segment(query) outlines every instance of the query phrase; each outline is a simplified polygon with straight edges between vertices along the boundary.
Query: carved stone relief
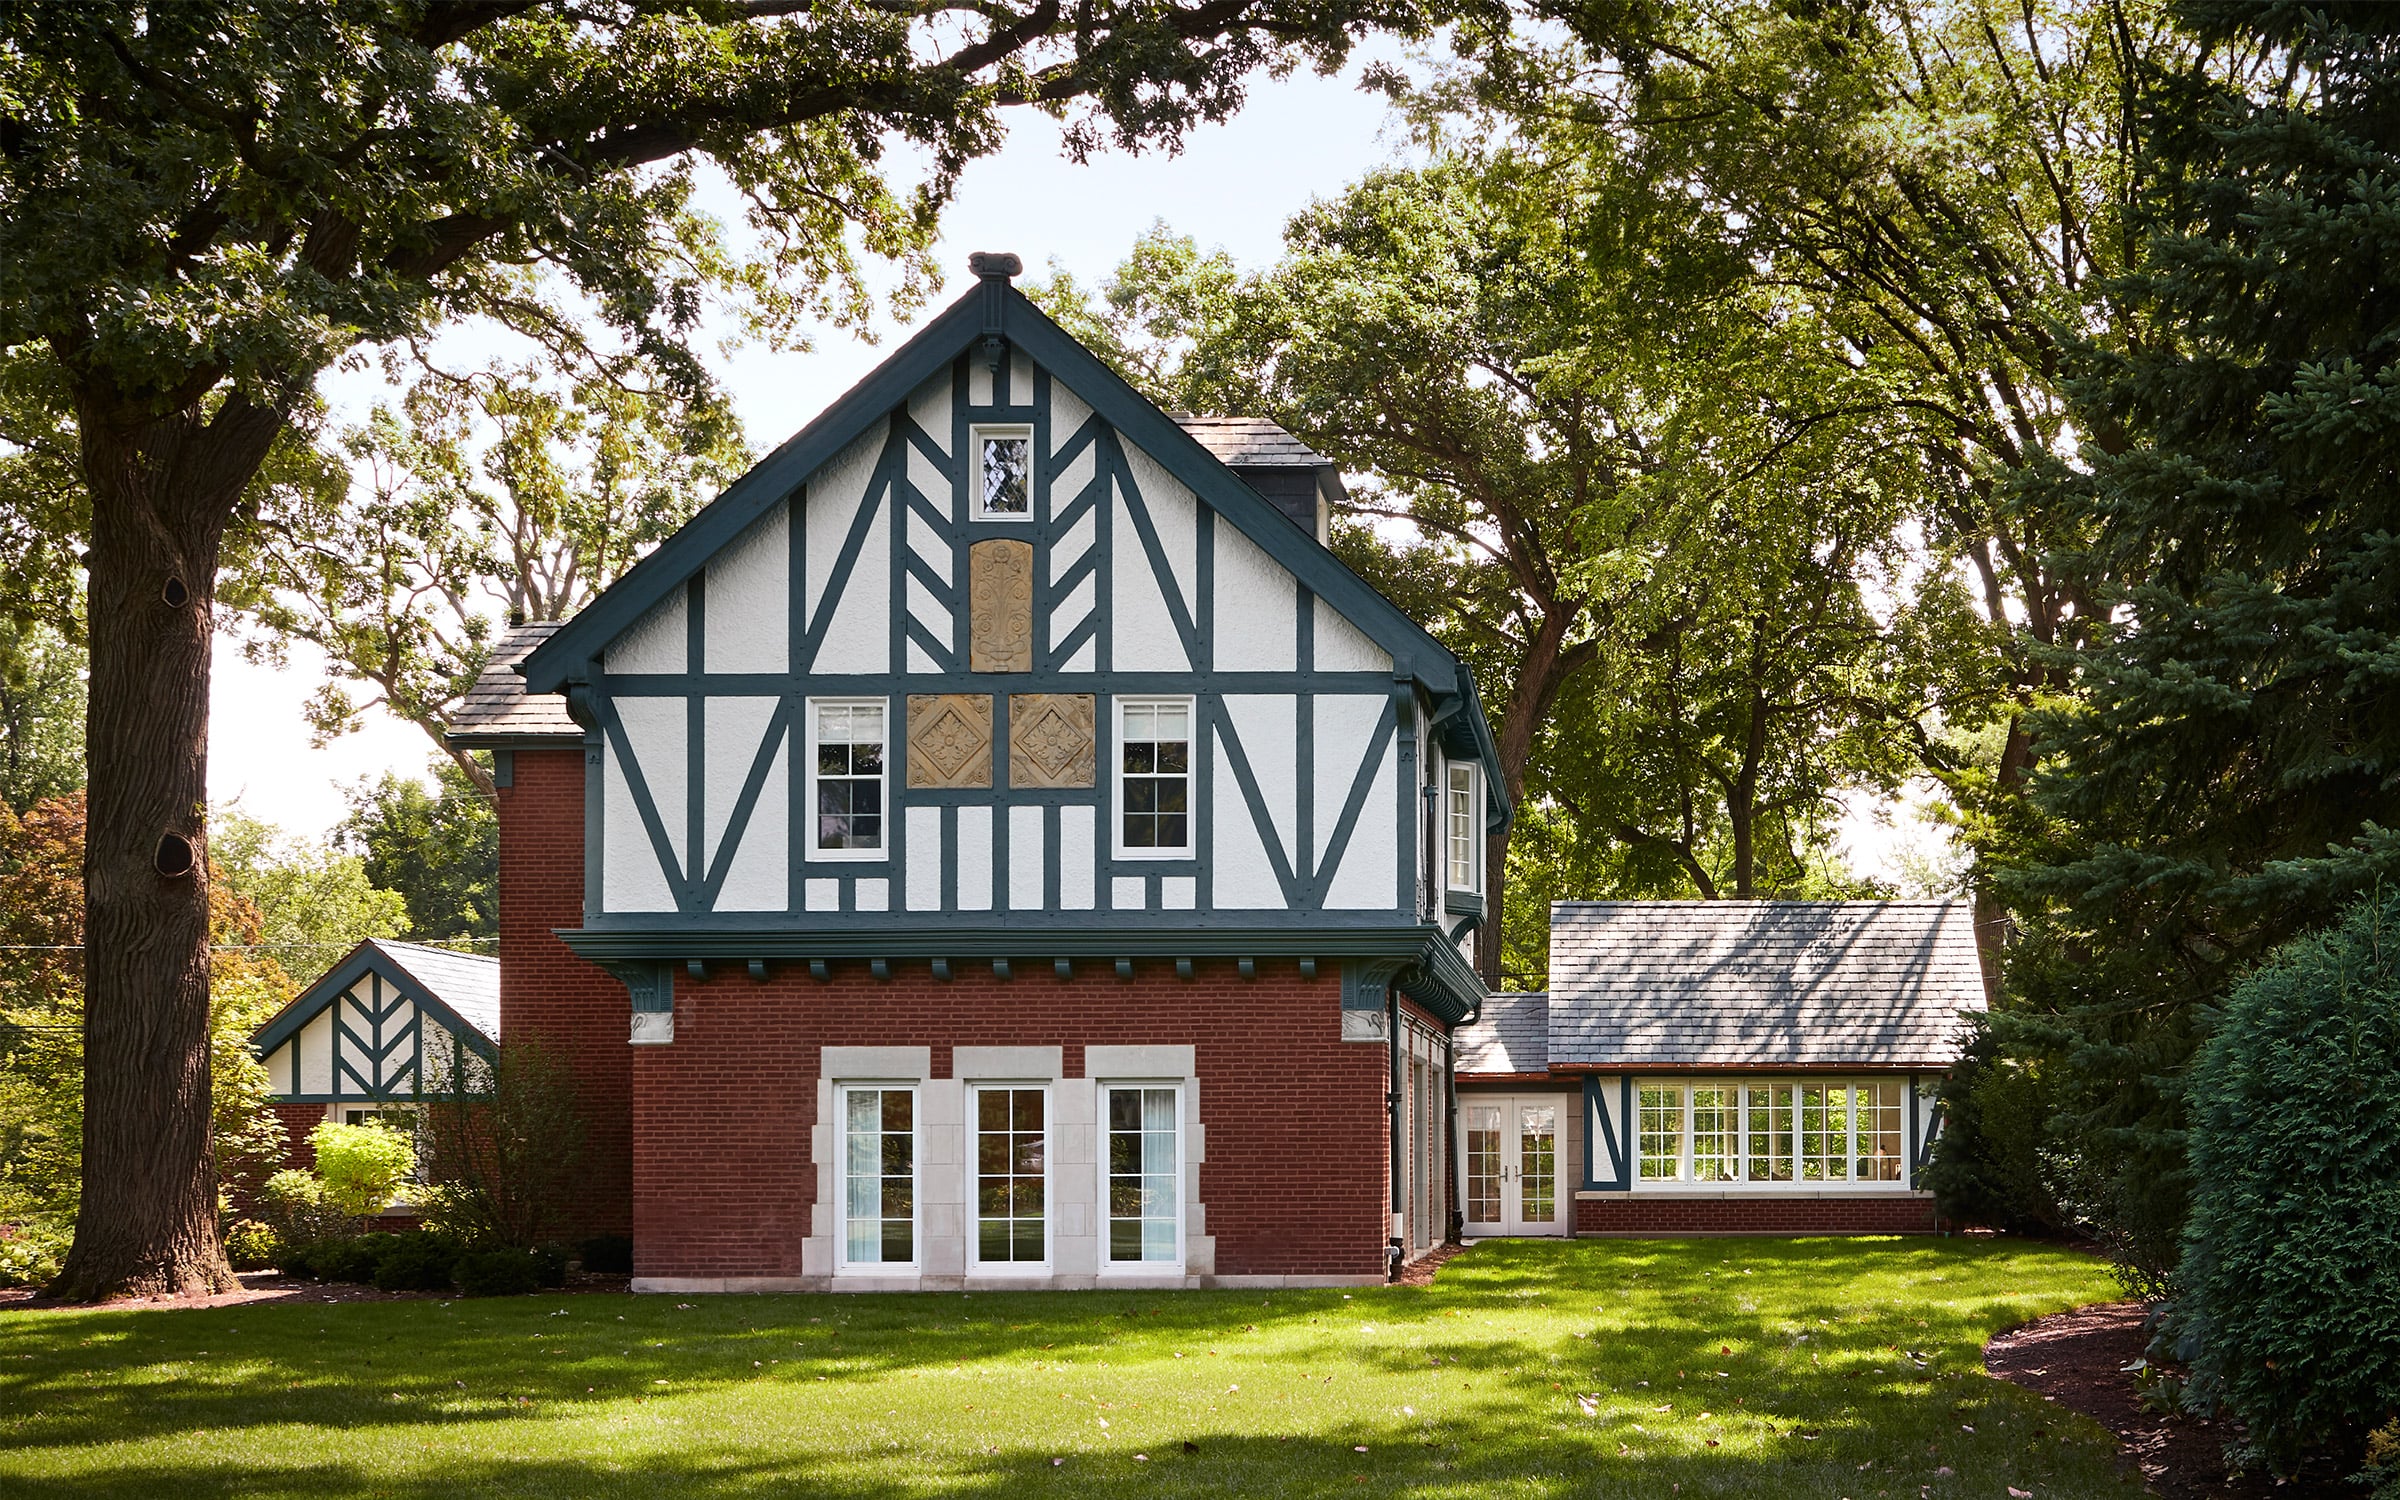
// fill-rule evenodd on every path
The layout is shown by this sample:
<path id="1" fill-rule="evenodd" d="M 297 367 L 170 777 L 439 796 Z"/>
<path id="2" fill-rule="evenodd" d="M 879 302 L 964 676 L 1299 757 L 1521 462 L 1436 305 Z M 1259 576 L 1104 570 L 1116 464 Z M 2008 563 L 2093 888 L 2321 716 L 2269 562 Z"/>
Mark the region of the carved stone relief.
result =
<path id="1" fill-rule="evenodd" d="M 970 555 L 970 669 L 977 672 L 1027 672 L 1033 669 L 1034 548 L 1029 541 L 996 539 L 974 543 Z"/>
<path id="2" fill-rule="evenodd" d="M 913 788 L 950 789 L 992 787 L 993 758 L 992 699 L 982 694 L 909 695 L 908 697 L 908 785 Z"/>
<path id="3" fill-rule="evenodd" d="M 1089 788 L 1095 784 L 1095 698 L 1091 695 L 1065 694 L 1029 694 L 1010 696 L 1010 785 L 1015 788 Z"/>

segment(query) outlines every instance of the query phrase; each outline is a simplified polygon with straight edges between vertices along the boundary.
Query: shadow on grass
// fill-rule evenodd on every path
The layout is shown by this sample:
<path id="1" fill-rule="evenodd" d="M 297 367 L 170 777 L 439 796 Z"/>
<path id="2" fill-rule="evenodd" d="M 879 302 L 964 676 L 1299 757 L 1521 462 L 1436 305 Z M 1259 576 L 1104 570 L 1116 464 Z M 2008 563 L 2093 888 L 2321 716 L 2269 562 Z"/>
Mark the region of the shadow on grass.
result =
<path id="1" fill-rule="evenodd" d="M 0 1448 L 77 1455 L 76 1477 L 49 1486 L 2 1459 L 12 1495 L 145 1493 L 276 1495 L 982 1493 L 1039 1483 L 1077 1493 L 1107 1482 L 1152 1494 L 1234 1487 L 1249 1493 L 1458 1491 L 1507 1482 L 1519 1493 L 1778 1494 L 1876 1492 L 1840 1482 L 1903 1454 L 1931 1479 L 1946 1454 L 1996 1447 L 1957 1435 L 2012 1411 L 2021 1428 L 2046 1420 L 2037 1401 L 1974 1375 L 1997 1306 L 2061 1301 L 2062 1268 L 2028 1279 L 2004 1247 L 1933 1242 L 1680 1241 L 1486 1244 L 1450 1263 L 1435 1286 L 1356 1291 L 657 1298 L 537 1297 L 499 1302 L 268 1306 L 0 1318 Z M 1459 1381 L 1441 1422 L 1348 1424 L 1337 1411 L 1267 1413 L 1140 1465 L 1120 1454 L 972 1453 L 930 1446 L 940 1433 L 876 1431 L 888 1449 L 731 1441 L 721 1428 L 728 1405 L 768 1399 L 776 1422 L 804 1430 L 848 1384 L 949 1373 L 1153 1382 L 1213 1353 L 1251 1365 L 1260 1390 L 1304 1372 L 1354 1381 L 1438 1372 Z M 111 1447 L 265 1427 L 289 1427 L 326 1446 L 324 1463 L 287 1464 L 255 1447 L 222 1474 L 190 1453 L 154 1470 Z M 560 1460 L 554 1422 L 649 1420 L 688 1424 L 695 1439 L 672 1459 Z M 340 1442 L 355 1430 L 406 1453 L 434 1444 L 468 1451 L 428 1479 L 361 1469 Z M 1651 1432 L 1705 1409 L 1742 1422 L 1759 1455 L 1697 1449 L 1698 1434 Z M 927 1387 L 894 1389 L 912 1419 L 949 1429 Z"/>

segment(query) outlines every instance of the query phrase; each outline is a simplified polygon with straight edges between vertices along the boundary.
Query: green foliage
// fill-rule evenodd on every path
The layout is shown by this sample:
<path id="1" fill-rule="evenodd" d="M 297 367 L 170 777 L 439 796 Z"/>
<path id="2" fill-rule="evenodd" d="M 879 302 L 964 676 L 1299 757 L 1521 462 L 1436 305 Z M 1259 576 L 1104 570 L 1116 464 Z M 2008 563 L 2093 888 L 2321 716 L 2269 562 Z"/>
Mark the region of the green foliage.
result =
<path id="1" fill-rule="evenodd" d="M 2052 1107 L 2038 1072 L 2006 1055 L 1998 1037 L 1987 1027 L 1981 1028 L 1939 1090 L 1944 1122 L 1921 1182 L 1934 1193 L 1940 1215 L 1959 1222 L 2027 1233 L 2057 1233 L 2065 1224 L 2050 1184 Z"/>
<path id="2" fill-rule="evenodd" d="M 225 1248 L 228 1261 L 236 1271 L 262 1270 L 277 1266 L 283 1255 L 283 1245 L 275 1230 L 257 1219 L 235 1219 L 225 1230 Z"/>
<path id="3" fill-rule="evenodd" d="M 2181 1080 L 2205 1031 L 2205 1008 L 2282 941 L 2324 923 L 2375 882 L 2400 877 L 2399 713 L 2385 684 L 2400 667 L 2400 407 L 2389 396 L 2400 367 L 2387 330 L 2400 228 L 2383 209 L 2384 184 L 2400 175 L 2400 128 L 2388 106 L 2400 73 L 2385 12 L 2193 5 L 2185 11 L 2215 56 L 2261 57 L 2291 71 L 2235 87 L 2204 62 L 2154 80 L 2143 149 L 2153 180 L 2139 223 L 2149 248 L 2105 293 L 2139 343 L 2076 350 L 2075 423 L 2092 437 L 2078 461 L 2029 470 L 2022 500 L 2088 527 L 2086 628 L 2078 649 L 2051 656 L 2072 685 L 2031 722 L 2041 757 L 2026 815 L 1993 839 L 1990 865 L 2026 934 L 2010 961 L 2010 1046 L 2045 1063 L 2073 1141 L 2069 1207 L 2099 1223 L 2138 1278 L 2161 1283 L 2175 1266 L 2188 1193 Z"/>
<path id="4" fill-rule="evenodd" d="M 454 1270 L 455 1281 L 461 1293 L 470 1297 L 511 1296 L 533 1292 L 542 1285 L 542 1268 L 534 1253 L 528 1249 L 495 1248 L 470 1252 L 459 1259 Z"/>
<path id="5" fill-rule="evenodd" d="M 2389 1418 L 2400 1383 L 2400 1282 L 2394 1275 L 2393 1246 L 2400 1243 L 2400 896 L 2381 893 L 2351 909 L 2332 931 L 2290 943 L 2233 990 L 2191 1073 L 2189 1135 L 2193 1190 L 2174 1316 L 2195 1345 L 2194 1394 L 2231 1412 L 2281 1473 L 2306 1450 L 2321 1445 L 2354 1451 L 2369 1428 Z"/>
<path id="6" fill-rule="evenodd" d="M 349 791 L 350 812 L 334 832 L 338 843 L 363 857 L 366 876 L 376 887 L 399 894 L 407 905 L 406 937 L 418 941 L 496 937 L 498 925 L 498 824 L 491 801 L 459 767 L 445 760 L 433 763 L 431 789 L 421 779 L 387 771 L 375 785 L 360 784 Z"/>
<path id="7" fill-rule="evenodd" d="M 72 1238 L 69 1223 L 55 1218 L 13 1223 L 0 1223 L 0 1287 L 41 1287 L 56 1279 Z"/>
<path id="8" fill-rule="evenodd" d="M 286 838 L 275 826 L 236 810 L 227 810 L 212 818 L 210 847 L 212 866 L 229 889 L 262 913 L 261 945 L 291 967 L 308 973 L 328 965 L 362 939 L 400 937 L 409 917 L 402 895 L 377 886 L 361 856 Z"/>
<path id="9" fill-rule="evenodd" d="M 421 1230 L 390 1236 L 394 1242 L 377 1259 L 370 1279 L 378 1289 L 389 1291 L 417 1290 L 446 1291 L 454 1284 L 454 1270 L 465 1249 L 454 1237 Z"/>
<path id="10" fill-rule="evenodd" d="M 425 1207 L 428 1222 L 475 1246 L 525 1250 L 561 1239 L 571 1228 L 580 1199 L 587 1134 L 577 1080 L 564 1059 L 533 1041 L 504 1041 L 493 1063 L 462 1056 L 426 1098 L 422 1131 L 429 1191 Z"/>
<path id="11" fill-rule="evenodd" d="M 348 1216 L 363 1218 L 383 1211 L 401 1191 L 417 1168 L 416 1150 L 408 1137 L 377 1122 L 349 1125 L 329 1121 L 316 1126 L 308 1136 L 327 1205 Z"/>
<path id="12" fill-rule="evenodd" d="M 54 628 L 39 623 L 27 624 L 0 614 L 0 802 L 21 815 L 38 802 L 79 790 L 83 784 L 84 652 Z"/>
<path id="13" fill-rule="evenodd" d="M 2367 1440 L 2365 1466 L 2356 1480 L 2368 1486 L 2367 1500 L 2400 1500 L 2400 1418 L 2395 1418 L 2370 1433 Z"/>
<path id="14" fill-rule="evenodd" d="M 321 1244 L 355 1235 L 356 1223 L 329 1200 L 324 1183 L 313 1172 L 288 1168 L 271 1175 L 255 1194 L 254 1213 L 271 1234 L 279 1251 L 278 1265 L 297 1270 L 301 1257 Z"/>
<path id="15" fill-rule="evenodd" d="M 398 408 L 383 407 L 339 442 L 358 483 L 284 489 L 287 503 L 266 510 L 225 593 L 264 629 L 244 648 L 253 659 L 283 662 L 295 640 L 317 646 L 332 673 L 308 706 L 319 743 L 354 728 L 373 705 L 421 728 L 478 792 L 492 792 L 489 771 L 471 752 L 448 745 L 448 719 L 483 667 L 499 620 L 553 622 L 574 614 L 748 466 L 750 456 L 723 395 L 670 383 L 651 362 L 634 360 L 604 379 L 587 376 L 563 384 L 535 367 L 501 364 L 461 374 L 426 365 Z M 396 356 L 385 363 L 395 383 L 407 373 Z"/>

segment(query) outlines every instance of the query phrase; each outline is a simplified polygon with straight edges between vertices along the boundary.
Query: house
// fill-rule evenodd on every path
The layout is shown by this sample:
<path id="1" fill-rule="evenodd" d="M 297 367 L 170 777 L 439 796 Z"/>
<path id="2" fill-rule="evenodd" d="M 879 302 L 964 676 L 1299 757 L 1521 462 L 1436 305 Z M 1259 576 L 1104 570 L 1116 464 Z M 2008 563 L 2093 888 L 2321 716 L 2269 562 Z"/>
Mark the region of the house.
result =
<path id="1" fill-rule="evenodd" d="M 1465 1234 L 1891 1233 L 1934 1228 L 1933 1204 L 1919 1177 L 1940 1125 L 1933 1090 L 1963 1049 L 1966 1017 L 1987 1005 L 1969 901 L 1754 901 L 1559 902 L 1553 905 L 1549 993 L 1496 995 L 1457 1037 L 1460 1198 Z"/>
<path id="2" fill-rule="evenodd" d="M 1473 967 L 1483 919 L 1483 836 L 1510 818 L 1486 722 L 1463 664 L 1326 549 L 1334 466 L 1268 422 L 1170 417 L 1148 403 L 1014 289 L 1015 256 L 977 256 L 975 287 L 571 621 L 512 632 L 454 724 L 455 743 L 494 751 L 501 850 L 500 1006 L 508 1036 L 532 1036 L 570 1061 L 584 1090 L 593 1141 L 584 1233 L 631 1233 L 638 1287 L 654 1290 L 1347 1284 L 1373 1281 L 1448 1237 L 1451 1038 L 1490 998 Z"/>
<path id="3" fill-rule="evenodd" d="M 317 1124 L 379 1122 L 407 1126 L 423 1094 L 451 1087 L 459 1071 L 494 1057 L 501 1033 L 500 965 L 496 958 L 411 943 L 371 939 L 360 943 L 253 1034 L 252 1047 L 266 1067 L 296 1165 L 314 1164 L 305 1139 Z"/>

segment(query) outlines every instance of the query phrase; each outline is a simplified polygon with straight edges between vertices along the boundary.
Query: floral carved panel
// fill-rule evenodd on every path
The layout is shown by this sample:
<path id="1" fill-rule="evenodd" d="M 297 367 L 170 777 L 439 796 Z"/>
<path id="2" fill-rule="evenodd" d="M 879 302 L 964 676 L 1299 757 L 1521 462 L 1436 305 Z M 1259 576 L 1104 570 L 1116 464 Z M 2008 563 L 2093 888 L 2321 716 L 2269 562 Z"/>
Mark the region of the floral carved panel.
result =
<path id="1" fill-rule="evenodd" d="M 996 538 L 974 544 L 970 553 L 970 669 L 977 672 L 1029 672 L 1033 667 L 1034 546 L 1028 541 Z"/>
<path id="2" fill-rule="evenodd" d="M 993 702 L 989 696 L 970 694 L 910 695 L 907 701 L 908 785 L 913 788 L 947 789 L 992 787 L 993 781 Z"/>
<path id="3" fill-rule="evenodd" d="M 1081 788 L 1095 785 L 1095 698 L 1091 695 L 1065 694 L 1029 694 L 1010 697 L 1010 785 L 1014 788 Z"/>

